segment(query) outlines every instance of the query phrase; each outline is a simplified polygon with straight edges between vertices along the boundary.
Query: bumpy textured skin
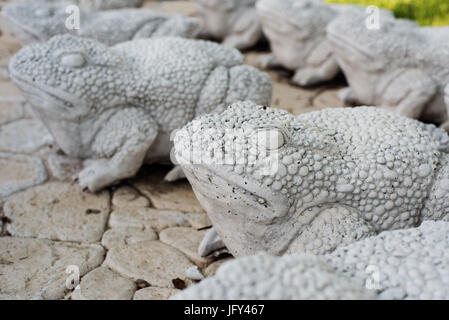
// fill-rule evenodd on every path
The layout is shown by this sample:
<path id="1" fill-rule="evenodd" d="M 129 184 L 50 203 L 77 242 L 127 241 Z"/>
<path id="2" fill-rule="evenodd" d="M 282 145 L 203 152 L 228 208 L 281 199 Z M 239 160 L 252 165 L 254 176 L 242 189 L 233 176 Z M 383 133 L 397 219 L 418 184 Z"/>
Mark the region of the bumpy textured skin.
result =
<path id="1" fill-rule="evenodd" d="M 110 47 L 89 39 L 65 35 L 55 37 L 45 43 L 32 45 L 22 49 L 11 59 L 10 66 L 11 77 L 51 132 L 60 148 L 68 155 L 89 160 L 79 175 L 80 185 L 95 191 L 135 174 L 143 162 L 168 161 L 171 147 L 170 136 L 172 131 L 184 125 L 195 117 L 210 112 L 221 111 L 227 105 L 236 101 L 248 99 L 267 104 L 271 98 L 271 81 L 268 75 L 243 64 L 243 57 L 237 50 L 206 41 L 172 38 L 140 39 Z"/>
<path id="2" fill-rule="evenodd" d="M 230 46 L 239 49 L 246 49 L 255 45 L 263 36 L 262 30 L 258 18 L 255 6 L 256 0 L 194 0 L 197 5 L 197 10 L 203 21 L 202 37 L 211 37 L 216 39 L 222 41 L 224 45 Z"/>
<path id="3" fill-rule="evenodd" d="M 250 255 L 262 250 L 275 255 L 305 251 L 321 254 L 385 230 L 413 227 L 425 220 L 447 220 L 449 204 L 447 194 L 448 164 L 449 156 L 447 152 L 448 135 L 441 129 L 375 107 L 361 107 L 353 109 L 338 108 L 309 113 L 296 117 L 284 111 L 272 109 L 249 102 L 236 103 L 220 114 L 203 116 L 184 127 L 175 137 L 175 154 L 201 203 L 208 213 L 218 234 L 234 256 Z M 234 161 L 221 161 L 222 155 Z M 265 139 L 267 131 L 271 133 L 270 139 Z M 269 150 L 263 149 L 270 140 Z"/>
<path id="4" fill-rule="evenodd" d="M 319 257 L 305 254 L 301 255 L 288 255 L 281 257 L 275 257 L 260 253 L 253 256 L 245 257 L 227 262 L 220 267 L 215 275 L 202 281 L 198 284 L 193 285 L 172 297 L 173 300 L 203 300 L 212 299 L 216 300 L 265 299 L 287 300 L 292 299 L 372 299 L 375 295 L 359 284 L 339 275 Z"/>
<path id="5" fill-rule="evenodd" d="M 449 27 L 420 27 L 412 21 L 396 19 L 389 14 L 380 13 L 380 30 L 367 28 L 365 23 L 366 15 L 360 14 L 343 14 L 329 24 L 327 28 L 327 36 L 330 42 L 334 54 L 348 81 L 350 87 L 342 92 L 341 96 L 346 103 L 358 105 L 374 105 L 392 109 L 399 114 L 416 119 L 437 124 L 442 124 L 448 120 L 447 114 L 444 102 L 444 88 L 449 82 L 449 69 L 447 65 L 447 54 L 449 50 Z"/>
<path id="6" fill-rule="evenodd" d="M 385 231 L 380 234 L 337 249 L 332 253 L 320 257 L 304 254 L 298 254 L 275 257 L 264 254 L 258 254 L 228 262 L 218 269 L 216 275 L 190 287 L 172 298 L 177 299 L 353 299 L 370 298 L 374 296 L 378 299 L 449 299 L 449 222 L 424 221 L 420 227 L 402 230 Z"/>
<path id="7" fill-rule="evenodd" d="M 256 6 L 264 34 L 270 43 L 272 53 L 260 58 L 259 63 L 262 68 L 281 66 L 296 72 L 291 81 L 299 86 L 306 86 L 315 85 L 333 79 L 340 71 L 338 64 L 332 53 L 331 47 L 326 37 L 326 26 L 342 12 L 362 12 L 365 8 L 351 5 L 329 5 L 319 0 L 258 0 Z"/>
<path id="8" fill-rule="evenodd" d="M 135 39 L 168 36 L 175 36 L 187 38 L 193 38 L 199 33 L 199 19 L 176 14 L 163 14 L 143 9 L 128 9 L 88 12 L 80 11 L 80 30 L 69 30 L 65 24 L 69 16 L 66 12 L 66 8 L 72 3 L 68 2 L 51 2 L 39 0 L 25 2 L 14 2 L 6 5 L 2 11 L 2 16 L 19 39 L 25 44 L 47 40 L 54 36 L 69 33 L 80 36 L 91 38 L 109 45 L 115 44 Z"/>
<path id="9" fill-rule="evenodd" d="M 325 256 L 326 260 L 339 272 L 362 284 L 367 284 L 377 288 L 380 299 L 449 299 L 449 222 L 440 222 L 426 221 L 418 228 L 390 231 L 386 231 L 375 237 L 368 238 L 336 250 L 332 253 Z"/>

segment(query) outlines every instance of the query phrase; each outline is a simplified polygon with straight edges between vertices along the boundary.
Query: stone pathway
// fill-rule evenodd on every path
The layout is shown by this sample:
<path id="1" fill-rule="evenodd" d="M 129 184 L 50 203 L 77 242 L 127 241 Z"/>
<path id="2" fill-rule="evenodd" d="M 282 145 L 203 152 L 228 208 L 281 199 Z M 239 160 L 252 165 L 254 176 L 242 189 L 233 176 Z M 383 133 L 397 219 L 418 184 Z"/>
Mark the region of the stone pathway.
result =
<path id="1" fill-rule="evenodd" d="M 212 276 L 220 264 L 231 258 L 225 254 L 200 257 L 197 252 L 198 245 L 211 223 L 195 197 L 187 181 L 168 184 L 162 178 L 170 168 L 158 165 L 143 167 L 136 177 L 117 186 L 96 194 L 84 192 L 72 180 L 82 165 L 79 160 L 67 158 L 57 149 L 49 133 L 39 120 L 34 118 L 33 113 L 16 88 L 8 79 L 7 65 L 10 57 L 21 47 L 0 21 L 0 270 L 0 299 L 165 299 L 194 282 L 186 276 L 186 270 L 196 265 L 204 276 Z M 306 90 L 290 85 L 285 71 L 277 70 L 268 72 L 274 81 L 273 107 L 282 108 L 296 114 L 342 105 L 337 98 L 338 84 Z M 193 3 L 185 1 L 146 1 L 145 6 L 160 11 L 194 14 Z M 247 63 L 253 65 L 263 52 L 246 52 Z"/>

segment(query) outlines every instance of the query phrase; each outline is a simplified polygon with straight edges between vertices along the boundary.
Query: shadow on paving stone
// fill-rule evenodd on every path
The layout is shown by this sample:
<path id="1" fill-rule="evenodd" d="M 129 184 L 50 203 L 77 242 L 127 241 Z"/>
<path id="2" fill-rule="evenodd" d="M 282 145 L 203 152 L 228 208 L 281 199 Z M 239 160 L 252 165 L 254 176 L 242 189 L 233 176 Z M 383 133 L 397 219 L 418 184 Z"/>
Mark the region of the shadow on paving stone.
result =
<path id="1" fill-rule="evenodd" d="M 153 165 L 144 165 L 135 178 L 129 182 L 145 196 L 149 198 L 154 208 L 165 210 L 174 210 L 184 212 L 197 212 L 195 213 L 205 212 L 196 198 L 190 185 L 186 179 L 175 182 L 168 182 L 164 181 L 164 177 L 172 167 L 171 166 Z"/>

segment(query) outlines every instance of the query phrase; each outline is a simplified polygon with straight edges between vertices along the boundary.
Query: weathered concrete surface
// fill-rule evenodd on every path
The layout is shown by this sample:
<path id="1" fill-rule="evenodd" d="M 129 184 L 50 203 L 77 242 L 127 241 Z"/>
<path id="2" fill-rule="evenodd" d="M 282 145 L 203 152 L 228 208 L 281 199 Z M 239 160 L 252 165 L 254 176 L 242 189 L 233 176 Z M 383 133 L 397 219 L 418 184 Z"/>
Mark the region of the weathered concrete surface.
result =
<path id="1" fill-rule="evenodd" d="M 8 196 L 18 191 L 24 190 L 32 186 L 44 183 L 48 176 L 45 167 L 40 159 L 36 157 L 32 157 L 24 155 L 20 155 L 9 153 L 0 153 L 0 199 Z"/>
<path id="2" fill-rule="evenodd" d="M 105 265 L 123 276 L 136 280 L 141 279 L 147 281 L 150 285 L 169 288 L 174 288 L 173 280 L 178 278 L 186 282 L 185 271 L 193 265 L 181 252 L 159 241 L 145 241 L 129 245 L 114 247 L 109 250 L 105 261 Z"/>
<path id="3" fill-rule="evenodd" d="M 99 242 L 106 226 L 106 220 L 109 214 L 109 192 L 105 191 L 95 195 L 83 192 L 78 186 L 56 182 L 53 182 L 18 193 L 9 198 L 4 205 L 4 213 L 11 221 L 7 226 L 7 230 L 14 236 L 43 238 L 52 240 L 86 242 Z"/>
<path id="4" fill-rule="evenodd" d="M 79 275 L 82 276 L 102 263 L 104 254 L 104 249 L 98 245 L 80 245 L 72 243 L 56 242 L 38 239 L 28 239 L 9 237 L 4 237 L 0 239 L 0 294 L 21 299 L 62 299 L 66 293 L 71 291 L 66 285 L 69 274 L 65 271 L 69 266 L 73 266 L 79 271 Z"/>
<path id="5" fill-rule="evenodd" d="M 124 278 L 107 268 L 103 267 L 96 268 L 84 276 L 81 281 L 78 288 L 73 291 L 72 300 L 128 300 L 132 299 L 136 290 L 136 284 L 131 280 Z"/>

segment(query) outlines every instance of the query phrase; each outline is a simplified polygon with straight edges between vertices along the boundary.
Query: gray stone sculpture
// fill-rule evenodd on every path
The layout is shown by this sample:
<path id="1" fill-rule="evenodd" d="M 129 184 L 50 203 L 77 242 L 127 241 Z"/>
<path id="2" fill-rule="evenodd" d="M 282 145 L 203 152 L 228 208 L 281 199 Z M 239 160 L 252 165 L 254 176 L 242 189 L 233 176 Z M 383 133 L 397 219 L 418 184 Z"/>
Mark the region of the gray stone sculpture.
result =
<path id="1" fill-rule="evenodd" d="M 418 228 L 382 232 L 380 235 L 364 239 L 336 250 L 332 253 L 320 257 L 304 254 L 297 254 L 275 257 L 264 254 L 240 258 L 226 263 L 218 269 L 216 275 L 188 288 L 174 296 L 173 299 L 358 299 L 375 297 L 379 299 L 449 299 L 449 222 L 440 222 L 426 221 Z"/>
<path id="2" fill-rule="evenodd" d="M 444 88 L 449 82 L 449 69 L 446 62 L 449 49 L 449 27 L 420 27 L 414 22 L 408 20 L 396 19 L 388 15 L 380 13 L 379 29 L 367 29 L 365 15 L 343 14 L 329 24 L 327 30 L 327 36 L 331 44 L 333 52 L 348 81 L 350 87 L 341 92 L 341 97 L 345 103 L 357 105 L 374 105 L 392 109 L 399 114 L 416 119 L 437 124 L 444 124 L 448 119 L 443 97 Z"/>
<path id="3" fill-rule="evenodd" d="M 281 66 L 295 72 L 291 82 L 301 86 L 315 85 L 332 79 L 339 74 L 340 69 L 336 60 L 332 54 L 332 49 L 326 37 L 326 26 L 339 15 L 343 13 L 353 12 L 357 14 L 365 12 L 365 7 L 350 5 L 329 5 L 320 0 L 259 0 L 256 5 L 263 32 L 269 41 L 272 53 L 261 57 L 258 64 L 263 68 L 267 68 Z"/>
<path id="4" fill-rule="evenodd" d="M 194 38 L 199 31 L 199 19 L 178 14 L 163 14 L 143 9 L 128 9 L 88 12 L 80 11 L 80 29 L 67 29 L 66 22 L 69 16 L 66 9 L 70 2 L 50 2 L 41 0 L 29 2 L 14 2 L 6 5 L 2 11 L 2 16 L 19 40 L 25 44 L 41 41 L 45 41 L 56 35 L 69 33 L 75 35 L 91 38 L 109 45 L 115 44 L 135 39 L 168 36 L 175 36 L 187 38 Z"/>
<path id="5" fill-rule="evenodd" d="M 215 275 L 202 281 L 198 284 L 194 285 L 172 297 L 173 300 L 204 300 L 208 299 L 227 300 L 241 300 L 274 299 L 278 300 L 297 299 L 373 299 L 375 295 L 356 282 L 338 274 L 321 258 L 313 255 L 288 255 L 281 257 L 275 257 L 260 253 L 253 256 L 245 257 L 227 262 L 220 267 Z"/>
<path id="6" fill-rule="evenodd" d="M 58 145 L 67 155 L 88 160 L 79 175 L 79 181 L 82 187 L 95 191 L 135 174 L 143 162 L 168 161 L 171 148 L 170 134 L 174 130 L 184 125 L 196 116 L 223 110 L 225 106 L 236 101 L 248 99 L 263 103 L 270 102 L 272 85 L 269 76 L 252 67 L 243 65 L 243 56 L 236 50 L 211 42 L 178 38 L 140 39 L 110 47 L 90 39 L 65 35 L 55 37 L 45 43 L 32 45 L 21 49 L 10 61 L 11 77 L 32 105 L 36 113 L 49 129 Z M 175 180 L 178 169 L 166 178 Z"/>
<path id="7" fill-rule="evenodd" d="M 143 3 L 144 0 L 74 0 L 78 5 L 85 10 L 91 11 L 106 10 L 126 8 L 131 7 L 140 7 Z"/>
<path id="8" fill-rule="evenodd" d="M 289 113 L 248 102 L 238 102 L 220 114 L 207 115 L 193 121 L 178 132 L 175 138 L 175 155 L 192 185 L 197 197 L 207 212 L 218 234 L 234 256 L 250 255 L 262 250 L 275 255 L 305 251 L 320 254 L 333 251 L 338 246 L 345 245 L 385 230 L 412 227 L 424 220 L 437 220 L 448 219 L 449 165 L 448 144 L 449 138 L 444 130 L 373 107 L 363 107 L 352 109 L 338 108 L 309 113 L 296 117 Z"/>
<path id="9" fill-rule="evenodd" d="M 336 250 L 332 253 L 325 256 L 326 260 L 339 272 L 379 292 L 379 299 L 449 299 L 449 223 L 441 221 L 436 222 L 426 221 L 418 228 L 404 230 L 386 231 L 375 237 L 368 238 Z"/>
<path id="10" fill-rule="evenodd" d="M 143 4 L 143 0 L 68 0 L 73 4 L 77 5 L 82 9 L 86 11 L 92 11 L 107 10 L 127 8 L 134 7 L 139 7 Z M 54 3 L 69 2 L 66 0 L 38 0 L 43 2 Z M 29 0 L 28 3 L 32 2 L 36 2 L 36 0 Z"/>
<path id="11" fill-rule="evenodd" d="M 258 18 L 255 6 L 256 0 L 194 0 L 197 4 L 198 12 L 203 21 L 202 37 L 211 37 L 216 39 L 222 41 L 224 45 L 230 46 L 239 49 L 246 49 L 255 45 L 263 36 L 262 30 Z"/>

